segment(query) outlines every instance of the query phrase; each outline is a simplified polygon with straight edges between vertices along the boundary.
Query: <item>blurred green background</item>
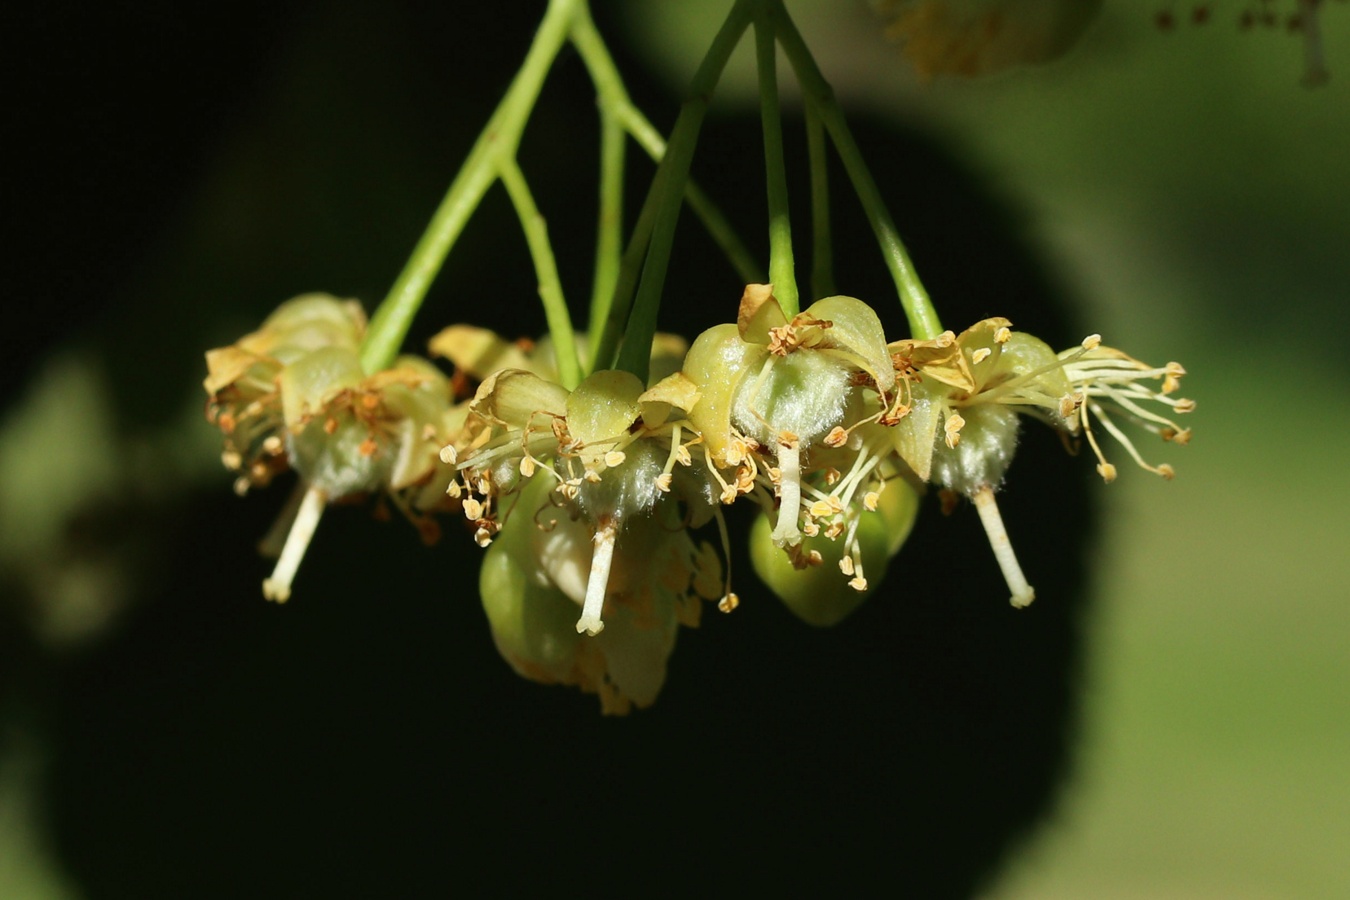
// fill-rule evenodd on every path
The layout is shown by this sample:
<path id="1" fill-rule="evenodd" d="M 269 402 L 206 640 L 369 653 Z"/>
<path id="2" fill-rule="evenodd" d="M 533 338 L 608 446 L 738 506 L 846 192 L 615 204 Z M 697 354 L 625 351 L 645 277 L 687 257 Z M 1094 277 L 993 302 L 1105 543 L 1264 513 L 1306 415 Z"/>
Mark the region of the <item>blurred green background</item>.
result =
<path id="1" fill-rule="evenodd" d="M 1018 845 L 985 897 L 1350 897 L 1350 594 L 1349 527 L 1337 507 L 1349 494 L 1350 368 L 1337 343 L 1350 323 L 1350 9 L 1327 3 L 1323 20 L 1330 84 L 1302 88 L 1302 43 L 1282 30 L 1238 33 L 1235 8 L 1218 3 L 1210 24 L 1158 31 L 1148 5 L 1111 1 L 1067 59 L 976 82 L 916 79 L 864 4 L 799 0 L 789 5 L 848 109 L 931 136 L 1014 208 L 1057 279 L 1080 304 L 1075 321 L 1144 359 L 1185 363 L 1184 393 L 1198 401 L 1191 446 L 1168 451 L 1179 477 L 1168 485 L 1123 464 L 1116 484 L 1094 487 L 1102 517 L 1088 558 L 1095 601 L 1087 626 L 1080 735 L 1051 816 Z M 155 576 L 157 543 L 177 527 L 171 515 L 110 541 L 100 522 L 124 504 L 168 503 L 154 492 L 226 491 L 194 390 L 197 353 L 246 331 L 280 297 L 337 284 L 368 299 L 380 296 L 457 160 L 434 157 L 438 139 L 484 121 L 504 82 L 459 89 L 445 99 L 445 121 L 408 120 L 387 98 L 444 94 L 444 86 L 402 81 L 403 69 L 359 66 L 360 80 L 312 76 L 350 41 L 304 4 L 231 29 L 255 82 L 241 101 L 180 94 L 188 128 L 210 129 L 210 139 L 164 168 L 164 191 L 126 200 L 164 206 L 156 230 L 120 235 L 117 222 L 84 223 L 70 204 L 50 215 L 64 236 L 104 235 L 90 252 L 119 288 L 94 307 L 52 310 L 61 327 L 20 329 L 5 344 L 15 377 L 0 426 L 0 550 L 6 594 L 23 608 L 4 613 L 6 701 L 0 775 L 0 897 L 104 896 L 69 873 L 48 834 L 45 699 L 58 691 L 42 678 L 94 646 Z M 616 42 L 676 91 L 693 68 L 726 3 L 599 4 Z M 41 154 L 63 176 L 113 181 L 126 162 L 79 146 L 74 124 Z M 363 45 L 394 53 L 417 13 L 379 14 L 361 14 Z M 109 343 L 143 355 L 169 339 L 185 348 L 163 366 L 109 367 L 99 361 Z M 352 188 L 361 212 L 325 215 L 333 172 L 386 172 Z M 446 43 L 503 41 L 517 59 L 532 21 L 525 14 L 493 35 L 453 33 Z M 128 105 L 81 111 L 92 119 L 122 115 L 128 130 L 174 142 L 172 123 L 144 123 Z M 718 95 L 728 110 L 754 101 L 746 56 Z M 58 60 L 33 72 L 34 105 L 59 102 Z M 99 277 L 61 274 L 48 256 L 32 282 L 68 279 L 71 296 L 96 290 Z M 94 27 L 75 4 L 41 21 L 40 34 Z M 181 404 L 134 400 L 167 379 L 184 385 Z M 168 29 L 157 37 L 204 56 L 197 31 Z M 353 239 L 370 243 L 366 256 L 346 259 L 326 248 Z M 207 537 L 224 547 L 253 540 L 234 525 Z M 500 289 L 530 289 L 527 271 L 501 274 Z M 925 209 L 894 209 L 904 228 L 922 227 Z M 285 268 L 267 256 L 271 234 L 288 255 Z M 493 253 L 486 229 L 463 253 Z M 889 171 L 890 178 L 924 180 L 927 171 Z M 173 12 L 152 7 L 148 17 L 161 25 Z M 968 247 L 970 267 L 982 266 L 979 245 Z"/>

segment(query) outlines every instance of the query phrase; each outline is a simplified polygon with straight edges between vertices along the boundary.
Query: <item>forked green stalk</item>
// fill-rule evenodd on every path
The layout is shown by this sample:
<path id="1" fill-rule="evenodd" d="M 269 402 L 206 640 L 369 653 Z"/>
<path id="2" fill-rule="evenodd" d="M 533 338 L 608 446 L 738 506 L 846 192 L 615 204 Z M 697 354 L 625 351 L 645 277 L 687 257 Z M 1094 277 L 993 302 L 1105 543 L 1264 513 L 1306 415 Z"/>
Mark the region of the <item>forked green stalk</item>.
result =
<path id="1" fill-rule="evenodd" d="M 648 203 L 655 202 L 655 218 L 640 281 L 618 357 L 617 367 L 633 373 L 645 382 L 649 365 L 650 349 L 655 332 L 657 315 L 678 217 L 700 128 L 715 88 L 728 59 L 748 25 L 758 0 L 737 0 L 714 39 L 691 84 L 690 97 L 683 104 L 649 194 Z"/>
<path id="2" fill-rule="evenodd" d="M 554 349 L 560 382 L 570 390 L 580 383 L 582 375 L 575 339 L 544 218 L 538 210 L 522 171 L 513 158 L 501 162 L 500 174 L 524 230 L 538 280 L 539 294 L 544 307 L 549 330 L 554 342 Z"/>
<path id="3" fill-rule="evenodd" d="M 794 317 L 800 309 L 795 273 L 780 107 L 776 68 L 776 45 L 771 24 L 762 8 L 755 18 L 755 36 L 757 67 L 764 149 L 769 225 L 770 260 L 769 277 L 773 287 L 773 294 L 788 317 Z"/>
<path id="4" fill-rule="evenodd" d="M 812 253 L 811 280 L 813 299 L 818 299 L 835 294 L 829 201 L 828 163 L 823 124 L 814 103 L 808 97 L 804 107 L 810 173 L 812 228 Z"/>
<path id="5" fill-rule="evenodd" d="M 766 278 L 760 263 L 743 243 L 722 212 L 691 177 L 685 187 L 685 200 L 702 222 L 709 235 L 723 252 L 741 280 L 747 283 L 763 283 Z M 636 107 L 629 106 L 621 112 L 629 135 L 658 163 L 666 151 L 666 141 Z"/>
<path id="6" fill-rule="evenodd" d="M 504 97 L 480 135 L 410 257 L 372 319 L 361 350 L 361 364 L 366 373 L 385 369 L 392 363 L 431 284 L 460 233 L 500 171 L 501 161 L 513 159 L 526 123 L 555 57 L 567 40 L 573 20 L 586 0 L 551 0 L 527 55 Z"/>
<path id="7" fill-rule="evenodd" d="M 895 284 L 913 336 L 919 339 L 933 339 L 943 331 L 940 321 L 897 231 L 874 180 L 848 127 L 842 111 L 808 48 L 780 0 L 764 0 L 767 15 L 773 24 L 776 36 L 792 66 L 804 93 L 815 105 L 825 129 L 833 142 L 881 247 L 883 257 Z"/>
<path id="8" fill-rule="evenodd" d="M 622 143 L 611 137 L 611 122 L 617 122 L 653 160 L 659 163 L 667 151 L 666 141 L 630 99 L 614 63 L 586 8 L 580 9 L 573 23 L 571 38 L 596 87 L 602 120 L 601 216 L 596 271 L 590 311 L 589 344 L 592 349 L 589 370 L 609 366 L 636 289 L 640 265 L 650 238 L 654 208 L 639 220 L 623 260 L 631 260 L 627 267 L 617 254 L 621 229 Z M 685 183 L 684 198 L 745 282 L 763 282 L 764 273 L 719 209 L 691 179 Z"/>

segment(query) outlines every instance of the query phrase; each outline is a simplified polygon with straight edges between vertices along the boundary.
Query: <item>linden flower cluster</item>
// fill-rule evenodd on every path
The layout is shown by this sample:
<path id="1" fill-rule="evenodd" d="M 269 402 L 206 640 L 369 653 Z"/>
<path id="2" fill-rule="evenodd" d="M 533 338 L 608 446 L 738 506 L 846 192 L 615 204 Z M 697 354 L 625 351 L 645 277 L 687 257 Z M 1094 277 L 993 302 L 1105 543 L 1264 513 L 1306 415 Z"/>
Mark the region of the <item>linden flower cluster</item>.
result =
<path id="1" fill-rule="evenodd" d="M 293 467 L 303 483 L 276 571 L 263 585 L 268 598 L 283 601 L 326 502 L 378 491 L 431 531 L 430 513 L 459 508 L 485 554 L 479 591 L 496 646 L 522 676 L 596 693 L 608 714 L 651 705 L 661 688 L 680 625 L 697 626 L 704 600 L 729 613 L 739 602 L 717 552 L 689 532 L 715 521 L 727 557 L 729 540 L 721 508 L 744 499 L 762 509 L 750 533 L 751 559 L 758 574 L 797 616 L 816 626 L 835 625 L 870 594 L 911 530 L 925 485 L 974 502 L 1017 607 L 1035 598 L 1012 549 L 994 498 L 1015 453 L 1021 416 L 1034 417 L 1091 447 L 1106 482 L 1117 476 L 1101 445 L 1108 434 L 1143 468 L 1170 479 L 1171 466 L 1148 464 L 1122 427 L 1127 421 L 1180 445 L 1191 435 L 1174 420 L 1195 404 L 1174 396 L 1184 370 L 1177 363 L 1155 368 L 1104 345 L 1096 334 L 1062 353 L 997 317 L 933 339 L 887 341 L 874 310 L 854 297 L 828 296 L 789 318 L 767 284 L 746 287 L 735 322 L 711 327 L 687 347 L 677 336 L 657 335 L 648 385 L 626 370 L 596 370 L 570 391 L 558 383 L 549 344 L 512 344 L 483 329 L 453 325 L 431 340 L 431 352 L 455 364 L 452 379 L 421 358 L 403 357 L 389 370 L 366 375 L 358 360 L 365 319 L 356 303 L 313 294 L 284 303 L 257 332 L 208 355 L 208 416 L 225 435 L 224 459 L 241 493 Z M 471 401 L 454 405 L 454 384 L 467 391 L 469 380 L 480 382 Z"/>
<path id="2" fill-rule="evenodd" d="M 447 476 L 438 464 L 438 449 L 461 425 L 465 411 L 453 409 L 450 382 L 430 361 L 412 356 L 400 357 L 390 369 L 367 375 L 362 369 L 358 354 L 367 321 L 358 302 L 311 293 L 283 303 L 258 329 L 234 344 L 207 352 L 207 417 L 224 434 L 223 464 L 238 474 L 234 487 L 241 496 L 252 487 L 265 487 L 276 475 L 294 468 L 303 486 L 277 526 L 288 532 L 273 575 L 262 584 L 266 598 L 285 603 L 300 561 L 329 501 L 381 492 L 419 527 L 430 541 L 438 534 L 429 514 L 445 508 Z"/>

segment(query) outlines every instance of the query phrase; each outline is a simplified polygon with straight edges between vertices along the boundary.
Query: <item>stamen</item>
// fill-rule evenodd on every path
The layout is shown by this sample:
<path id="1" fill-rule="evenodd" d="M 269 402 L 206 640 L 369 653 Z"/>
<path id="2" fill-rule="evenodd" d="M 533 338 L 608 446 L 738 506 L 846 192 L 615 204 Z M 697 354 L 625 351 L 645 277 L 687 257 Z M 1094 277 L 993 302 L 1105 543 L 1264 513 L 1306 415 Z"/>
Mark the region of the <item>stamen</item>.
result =
<path id="1" fill-rule="evenodd" d="M 311 486 L 305 493 L 271 577 L 263 581 L 262 589 L 265 599 L 284 604 L 290 597 L 292 583 L 300 563 L 320 521 L 327 499 L 321 490 Z"/>
<path id="2" fill-rule="evenodd" d="M 965 420 L 956 411 L 951 411 L 947 417 L 944 425 L 945 441 L 948 448 L 955 449 L 959 442 L 960 438 L 959 432 L 965 424 Z"/>
<path id="3" fill-rule="evenodd" d="M 987 534 L 994 553 L 1011 593 L 1010 602 L 1015 608 L 1024 608 L 1034 600 L 1035 594 L 1024 575 L 1011 544 L 995 500 L 992 486 L 984 485 L 971 496 Z"/>
<path id="4" fill-rule="evenodd" d="M 713 513 L 718 529 L 723 555 L 726 561 L 725 591 L 723 597 L 718 603 L 718 610 L 724 613 L 731 613 L 739 604 L 739 598 L 731 589 L 731 553 L 729 536 L 726 523 L 720 509 L 714 508 Z"/>
<path id="5" fill-rule="evenodd" d="M 1140 467 L 1160 475 L 1167 480 L 1171 480 L 1175 474 L 1170 466 L 1153 466 L 1144 460 L 1127 435 L 1118 428 L 1110 419 L 1103 408 L 1097 404 L 1091 404 L 1092 412 L 1096 414 L 1102 425 L 1115 439 L 1123 445 L 1134 460 Z"/>
<path id="6" fill-rule="evenodd" d="M 576 632 L 594 636 L 605 630 L 601 617 L 617 536 L 617 523 L 612 519 L 601 525 L 594 537 L 595 546 L 582 614 L 576 625 Z"/>

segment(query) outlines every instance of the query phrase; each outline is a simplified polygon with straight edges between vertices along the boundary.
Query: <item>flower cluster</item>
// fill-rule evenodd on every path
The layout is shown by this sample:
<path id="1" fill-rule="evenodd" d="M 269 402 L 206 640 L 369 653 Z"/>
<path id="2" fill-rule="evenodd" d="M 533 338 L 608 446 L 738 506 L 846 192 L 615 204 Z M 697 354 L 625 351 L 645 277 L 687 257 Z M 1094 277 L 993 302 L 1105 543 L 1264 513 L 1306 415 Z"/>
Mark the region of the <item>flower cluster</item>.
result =
<path id="1" fill-rule="evenodd" d="M 728 612 L 739 603 L 718 553 L 689 532 L 715 521 L 728 556 L 723 507 L 745 499 L 762 510 L 749 535 L 755 570 L 796 615 L 815 626 L 835 625 L 871 594 L 912 527 L 924 487 L 932 483 L 948 501 L 967 496 L 977 508 L 1017 607 L 1035 597 L 1005 533 L 994 496 L 1015 454 L 1021 416 L 1031 416 L 1090 446 L 1106 482 L 1117 474 L 1103 452 L 1102 437 L 1110 434 L 1142 468 L 1171 479 L 1171 466 L 1149 464 L 1121 427 L 1128 421 L 1180 445 L 1191 435 L 1174 420 L 1195 405 L 1174 396 L 1184 369 L 1176 363 L 1154 368 L 1104 345 L 1096 334 L 1062 353 L 995 317 L 955 334 L 888 342 L 874 310 L 854 297 L 828 296 L 789 318 L 768 285 L 749 285 L 742 295 L 736 322 L 711 327 L 687 347 L 679 337 L 658 335 L 648 385 L 626 370 L 596 370 L 570 391 L 558 383 L 548 344 L 510 343 L 483 329 L 454 325 L 433 338 L 430 350 L 456 367 L 449 379 L 428 361 L 406 356 L 385 372 L 363 373 L 358 355 L 365 322 L 358 305 L 315 294 L 285 303 L 257 332 L 208 355 L 208 416 L 225 434 L 225 460 L 241 493 L 293 468 L 302 478 L 301 500 L 266 595 L 283 602 L 310 535 L 328 500 L 381 492 L 430 530 L 429 512 L 458 508 L 487 552 L 480 575 L 481 600 L 499 652 L 522 676 L 598 693 L 604 712 L 623 713 L 656 700 L 680 625 L 697 626 L 705 600 Z M 478 382 L 472 400 L 455 405 L 454 395 Z"/>
<path id="2" fill-rule="evenodd" d="M 296 470 L 303 485 L 280 524 L 288 531 L 274 574 L 262 586 L 267 599 L 286 602 L 299 564 L 326 505 L 331 501 L 374 493 L 382 493 L 417 525 L 429 541 L 438 533 L 430 514 L 448 506 L 444 488 L 450 478 L 438 464 L 438 450 L 462 424 L 464 411 L 453 408 L 450 382 L 429 360 L 403 356 L 389 369 L 371 374 L 363 372 L 358 354 L 366 323 L 360 304 L 314 293 L 285 302 L 255 332 L 207 354 L 207 417 L 224 435 L 223 463 L 238 474 L 234 487 L 239 494 L 264 486 L 283 471 Z"/>

